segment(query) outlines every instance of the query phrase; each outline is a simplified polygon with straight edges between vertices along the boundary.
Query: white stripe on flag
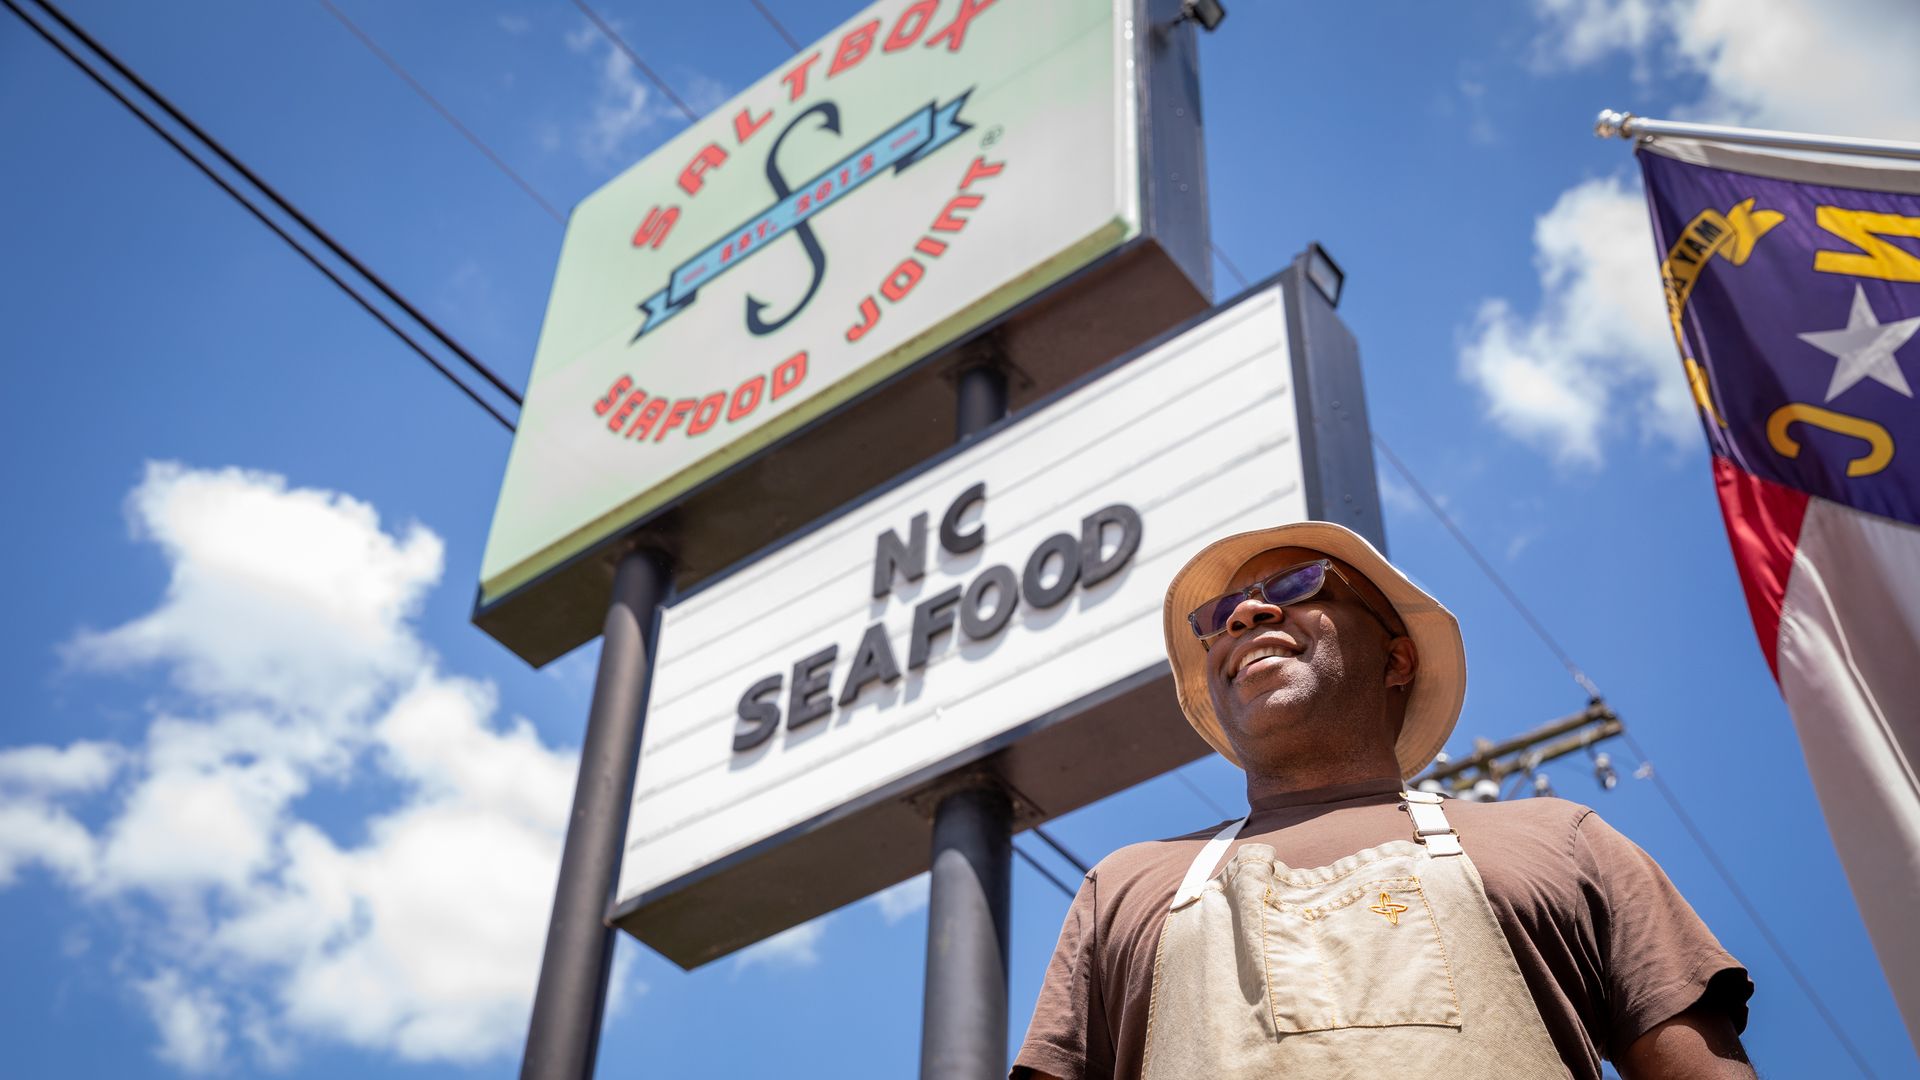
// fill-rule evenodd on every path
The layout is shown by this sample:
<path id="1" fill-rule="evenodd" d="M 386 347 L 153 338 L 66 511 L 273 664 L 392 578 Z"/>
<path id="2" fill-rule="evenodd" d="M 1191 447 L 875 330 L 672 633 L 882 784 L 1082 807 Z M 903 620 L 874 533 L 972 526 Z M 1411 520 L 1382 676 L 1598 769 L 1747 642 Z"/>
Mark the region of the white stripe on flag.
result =
<path id="1" fill-rule="evenodd" d="M 1817 498 L 1810 498 L 1785 596 L 1779 632 L 1778 671 L 1782 692 L 1794 722 L 1833 840 L 1911 1038 L 1920 1043 L 1920 920 L 1914 919 L 1912 883 L 1920 878 L 1920 785 L 1914 769 L 1920 758 L 1920 529 Z"/>

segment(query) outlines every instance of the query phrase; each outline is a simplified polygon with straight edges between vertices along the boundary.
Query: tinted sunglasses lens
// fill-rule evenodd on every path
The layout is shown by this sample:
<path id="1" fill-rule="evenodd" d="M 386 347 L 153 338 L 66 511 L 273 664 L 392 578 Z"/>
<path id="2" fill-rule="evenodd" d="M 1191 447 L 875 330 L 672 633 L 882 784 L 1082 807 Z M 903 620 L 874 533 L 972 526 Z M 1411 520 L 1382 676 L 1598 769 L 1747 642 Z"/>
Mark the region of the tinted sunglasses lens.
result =
<path id="1" fill-rule="evenodd" d="M 1279 606 L 1296 603 L 1316 594 L 1324 584 L 1328 567 L 1318 562 L 1289 569 L 1259 584 L 1268 603 Z M 1190 622 L 1199 637 L 1212 637 L 1227 628 L 1235 611 L 1248 594 L 1244 590 L 1223 595 L 1195 610 L 1190 616 Z"/>
<path id="2" fill-rule="evenodd" d="M 1290 569 L 1262 583 L 1263 591 L 1269 603 L 1280 606 L 1296 603 L 1314 595 L 1323 587 L 1327 574 L 1326 564 L 1316 562 Z"/>
<path id="3" fill-rule="evenodd" d="M 1204 638 L 1213 636 L 1226 627 L 1233 613 L 1245 596 L 1245 592 L 1234 592 L 1222 596 L 1201 606 L 1191 614 L 1190 620 L 1198 635 Z"/>

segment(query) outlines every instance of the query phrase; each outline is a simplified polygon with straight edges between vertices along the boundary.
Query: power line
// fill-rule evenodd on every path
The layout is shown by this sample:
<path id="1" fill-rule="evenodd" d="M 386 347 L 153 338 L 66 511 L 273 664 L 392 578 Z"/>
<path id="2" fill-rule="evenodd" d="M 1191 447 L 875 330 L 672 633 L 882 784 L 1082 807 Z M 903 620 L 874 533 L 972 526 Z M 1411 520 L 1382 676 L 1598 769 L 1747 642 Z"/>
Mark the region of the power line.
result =
<path id="1" fill-rule="evenodd" d="M 1872 1078 L 1873 1072 L 1808 979 L 1804 976 L 1764 917 L 1748 897 L 1705 833 L 1701 831 L 1633 737 L 1623 729 L 1620 735 L 1647 772 L 1660 796 L 1760 933 L 1770 950 L 1776 955 L 1862 1073 Z M 1602 692 L 1540 622 L 1440 504 L 1377 433 L 1372 440 L 1385 456 L 1544 644 L 1597 703 L 1602 699 Z"/>
<path id="2" fill-rule="evenodd" d="M 1180 771 L 1175 769 L 1171 774 L 1212 811 L 1220 815 L 1223 820 L 1231 820 L 1236 817 L 1218 803 L 1193 781 Z"/>
<path id="3" fill-rule="evenodd" d="M 513 424 L 451 371 L 296 240 L 157 122 L 47 30 L 32 19 L 12 0 L 0 0 L 19 19 L 104 90 L 217 186 L 299 254 L 324 276 L 510 432 L 514 430 Z"/>
<path id="4" fill-rule="evenodd" d="M 574 5 L 587 17 L 606 38 L 620 50 L 635 67 L 677 107 L 690 123 L 698 120 L 698 116 L 639 55 L 595 10 L 582 0 L 573 0 Z"/>
<path id="5" fill-rule="evenodd" d="M 773 14 L 761 0 L 748 0 L 780 36 L 790 49 L 796 53 L 800 51 L 801 45 L 795 38 Z"/>
<path id="6" fill-rule="evenodd" d="M 1778 958 L 1863 1075 L 1872 1078 L 1875 1074 L 1809 980 L 1791 958 L 1784 945 L 1738 883 L 1732 873 L 1631 734 L 1623 730 L 1621 736 L 1660 795 L 1760 933 L 1770 949 Z"/>
<path id="7" fill-rule="evenodd" d="M 1536 635 L 1559 660 L 1576 682 L 1592 699 L 1603 698 L 1600 690 L 1555 638 L 1551 635 L 1434 497 L 1418 480 L 1380 435 L 1374 433 L 1372 440 L 1435 516 L 1469 555 Z"/>
<path id="8" fill-rule="evenodd" d="M 387 299 L 398 306 L 516 406 L 522 404 L 521 395 L 313 221 L 154 88 L 48 0 L 31 0 L 98 57 L 271 201 L 377 289 Z M 8 6 L 25 18 L 24 14 L 9 0 Z M 42 36 L 54 40 L 41 29 Z"/>
<path id="9" fill-rule="evenodd" d="M 373 54 L 448 122 L 459 133 L 555 220 L 564 223 L 565 217 L 526 180 L 461 121 L 367 33 L 329 0 L 316 0 Z"/>
<path id="10" fill-rule="evenodd" d="M 1090 868 L 1087 863 L 1064 846 L 1058 839 L 1041 827 L 1036 825 L 1032 830 L 1037 836 L 1083 875 L 1090 872 Z"/>
<path id="11" fill-rule="evenodd" d="M 1650 759 L 1625 729 L 1619 733 L 1651 778 L 1659 794 L 1775 954 L 1861 1072 L 1872 1078 L 1873 1072 L 1808 979 L 1803 975 L 1763 916 L 1747 896 L 1704 832 L 1699 829 L 1676 795 L 1653 768 Z M 1428 489 L 1424 486 L 1379 434 L 1374 433 L 1371 439 L 1406 482 L 1531 629 L 1596 704 L 1604 699 L 1600 690 L 1520 598 Z M 1211 249 L 1244 288 L 1247 282 L 1225 253 L 1216 246 Z M 1197 787 L 1181 777 L 1199 795 Z"/>
<path id="12" fill-rule="evenodd" d="M 1057 876 L 1050 871 L 1020 845 L 1014 843 L 1011 850 L 1070 899 L 1075 896 L 1076 892 Z"/>
<path id="13" fill-rule="evenodd" d="M 1249 286 L 1249 281 L 1222 249 L 1210 243 L 1210 249 L 1237 282 L 1242 290 Z"/>

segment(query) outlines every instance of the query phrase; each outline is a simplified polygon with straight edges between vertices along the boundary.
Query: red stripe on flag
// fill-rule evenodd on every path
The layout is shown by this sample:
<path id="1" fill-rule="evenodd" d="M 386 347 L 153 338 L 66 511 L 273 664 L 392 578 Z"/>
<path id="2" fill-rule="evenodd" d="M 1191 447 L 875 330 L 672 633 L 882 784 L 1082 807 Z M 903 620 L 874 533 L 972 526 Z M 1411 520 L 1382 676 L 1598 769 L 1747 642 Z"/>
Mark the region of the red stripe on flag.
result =
<path id="1" fill-rule="evenodd" d="M 1712 459 L 1717 493 L 1742 585 L 1766 660 L 1778 681 L 1777 655 L 1781 609 L 1809 498 L 1805 493 L 1749 474 L 1727 459 L 1714 454 Z"/>

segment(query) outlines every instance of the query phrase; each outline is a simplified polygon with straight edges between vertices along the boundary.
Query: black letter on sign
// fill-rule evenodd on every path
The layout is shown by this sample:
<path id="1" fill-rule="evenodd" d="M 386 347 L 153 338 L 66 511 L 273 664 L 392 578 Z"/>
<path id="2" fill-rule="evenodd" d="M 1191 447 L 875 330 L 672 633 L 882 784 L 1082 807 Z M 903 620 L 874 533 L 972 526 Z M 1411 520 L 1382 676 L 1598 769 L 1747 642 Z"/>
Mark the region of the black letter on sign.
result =
<path id="1" fill-rule="evenodd" d="M 832 665 L 837 655 L 837 645 L 833 645 L 796 663 L 793 668 L 787 727 L 791 730 L 830 714 L 833 700 L 828 692 Z"/>
<path id="2" fill-rule="evenodd" d="M 924 601 L 915 607 L 910 640 L 908 669 L 918 670 L 926 666 L 929 658 L 932 641 L 935 636 L 951 629 L 955 620 L 952 608 L 961 597 L 961 587 L 955 586 Z"/>
<path id="3" fill-rule="evenodd" d="M 1004 628 L 1014 613 L 1018 600 L 1018 582 L 1012 570 L 1005 565 L 995 565 L 981 572 L 969 585 L 964 596 L 960 616 L 962 629 L 969 639 L 983 640 L 992 636 Z M 990 614 L 982 616 L 981 607 L 989 589 L 994 590 L 996 606 Z"/>
<path id="4" fill-rule="evenodd" d="M 859 645 L 844 687 L 838 699 L 839 706 L 847 706 L 855 700 L 866 685 L 875 681 L 891 683 L 900 678 L 901 672 L 891 651 L 884 624 L 877 621 L 867 629 Z"/>
<path id="5" fill-rule="evenodd" d="M 878 598 L 887 596 L 891 590 L 893 575 L 897 569 L 908 582 L 921 580 L 924 576 L 927 558 L 927 514 L 923 512 L 912 518 L 909 541 L 903 542 L 893 530 L 888 529 L 877 537 L 873 584 L 873 597 Z"/>
<path id="6" fill-rule="evenodd" d="M 765 742 L 778 727 L 781 715 L 778 703 L 760 700 L 764 695 L 778 691 L 784 682 L 782 676 L 776 674 L 755 682 L 740 698 L 737 709 L 739 720 L 751 726 L 737 729 L 733 741 L 733 751 L 738 752 L 754 748 Z"/>
<path id="7" fill-rule="evenodd" d="M 1096 511 L 1083 519 L 1081 543 L 1081 585 L 1089 588 L 1111 576 L 1124 566 L 1137 551 L 1142 537 L 1142 521 L 1137 511 L 1125 504 L 1116 504 Z M 1117 525 L 1120 530 L 1119 542 L 1112 554 L 1102 558 L 1104 531 L 1107 525 Z"/>
<path id="8" fill-rule="evenodd" d="M 950 553 L 962 554 L 980 547 L 986 540 L 986 530 L 983 522 L 971 532 L 963 535 L 959 531 L 959 520 L 974 503 L 985 503 L 986 485 L 982 482 L 973 485 L 961 493 L 949 507 L 943 516 L 940 528 L 941 546 Z"/>
<path id="9" fill-rule="evenodd" d="M 811 279 L 805 294 L 788 314 L 770 321 L 762 318 L 762 312 L 770 305 L 749 295 L 746 299 L 746 324 L 751 333 L 759 337 L 778 330 L 800 314 L 814 297 L 825 275 L 827 259 L 809 221 L 803 221 L 792 229 L 811 265 Z M 792 194 L 778 166 L 781 147 L 801 121 L 817 113 L 821 116 L 819 127 L 838 136 L 840 132 L 840 118 L 837 104 L 822 101 L 796 116 L 775 140 L 766 160 L 765 172 L 777 203 Z"/>
<path id="10" fill-rule="evenodd" d="M 1072 591 L 1079 573 L 1079 540 L 1069 534 L 1061 533 L 1048 537 L 1033 552 L 1026 565 L 1022 581 L 1024 597 L 1033 608 L 1047 608 L 1061 601 Z M 1041 576 L 1050 555 L 1059 555 L 1061 564 L 1060 572 L 1052 584 L 1043 586 Z"/>

